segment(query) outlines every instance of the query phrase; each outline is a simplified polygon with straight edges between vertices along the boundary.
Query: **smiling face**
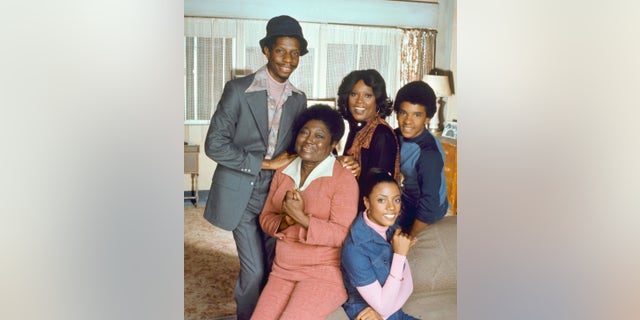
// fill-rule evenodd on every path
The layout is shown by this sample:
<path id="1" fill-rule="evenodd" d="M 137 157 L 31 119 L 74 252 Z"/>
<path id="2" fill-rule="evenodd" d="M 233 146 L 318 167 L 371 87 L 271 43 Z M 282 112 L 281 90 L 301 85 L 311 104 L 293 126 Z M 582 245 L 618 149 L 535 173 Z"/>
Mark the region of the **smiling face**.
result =
<path id="1" fill-rule="evenodd" d="M 395 222 L 400 212 L 401 206 L 401 196 L 399 188 L 396 183 L 387 181 L 376 184 L 368 196 L 364 196 L 363 200 L 368 213 L 367 217 L 373 222 L 381 226 L 392 226 Z"/>
<path id="2" fill-rule="evenodd" d="M 296 138 L 295 149 L 296 152 L 305 163 L 318 163 L 327 158 L 338 142 L 339 141 L 332 142 L 331 134 L 327 126 L 323 121 L 317 120 L 309 120 L 300 130 Z"/>
<path id="3" fill-rule="evenodd" d="M 366 85 L 363 80 L 359 80 L 353 87 L 349 94 L 348 101 L 349 110 L 354 119 L 359 122 L 365 122 L 371 119 L 375 116 L 377 116 L 377 107 L 375 94 L 372 87 Z"/>
<path id="4" fill-rule="evenodd" d="M 430 120 L 426 114 L 425 107 L 419 104 L 415 104 L 404 100 L 400 105 L 397 112 L 397 119 L 399 128 L 401 133 L 404 138 L 414 138 L 420 135 L 426 128 Z"/>
<path id="5" fill-rule="evenodd" d="M 268 61 L 267 65 L 267 69 L 272 78 L 281 83 L 287 80 L 293 71 L 297 68 L 301 51 L 299 41 L 294 37 L 278 37 L 275 41 L 271 49 L 267 46 L 263 47 L 263 51 L 266 56 Z"/>

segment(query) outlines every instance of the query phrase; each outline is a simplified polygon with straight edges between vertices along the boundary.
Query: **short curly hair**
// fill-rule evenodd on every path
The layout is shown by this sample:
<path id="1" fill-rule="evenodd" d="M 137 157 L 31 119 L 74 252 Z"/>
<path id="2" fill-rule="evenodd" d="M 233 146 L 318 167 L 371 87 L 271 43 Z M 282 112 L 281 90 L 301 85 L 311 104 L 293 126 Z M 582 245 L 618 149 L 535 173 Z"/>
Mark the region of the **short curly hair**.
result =
<path id="1" fill-rule="evenodd" d="M 397 92 L 393 108 L 396 114 L 399 110 L 400 105 L 404 102 L 421 105 L 424 107 L 427 118 L 432 118 L 437 109 L 436 102 L 436 97 L 432 88 L 426 83 L 422 81 L 413 81 L 405 85 Z"/>
<path id="2" fill-rule="evenodd" d="M 343 119 L 339 112 L 328 105 L 324 104 L 316 104 L 311 106 L 310 106 L 299 115 L 296 119 L 293 126 L 293 138 L 288 149 L 289 153 L 295 153 L 295 141 L 300 131 L 306 123 L 312 120 L 318 120 L 323 122 L 327 127 L 331 136 L 331 143 L 340 141 L 345 131 L 345 127 Z"/>
<path id="3" fill-rule="evenodd" d="M 386 85 L 384 79 L 378 71 L 374 69 L 369 69 L 365 70 L 356 70 L 351 72 L 343 78 L 338 90 L 338 101 L 337 99 L 338 108 L 343 117 L 349 121 L 353 121 L 353 117 L 349 110 L 349 96 L 354 86 L 361 80 L 368 86 L 372 88 L 376 99 L 376 112 L 383 118 L 389 116 L 393 110 L 392 100 L 387 96 L 386 89 Z"/>

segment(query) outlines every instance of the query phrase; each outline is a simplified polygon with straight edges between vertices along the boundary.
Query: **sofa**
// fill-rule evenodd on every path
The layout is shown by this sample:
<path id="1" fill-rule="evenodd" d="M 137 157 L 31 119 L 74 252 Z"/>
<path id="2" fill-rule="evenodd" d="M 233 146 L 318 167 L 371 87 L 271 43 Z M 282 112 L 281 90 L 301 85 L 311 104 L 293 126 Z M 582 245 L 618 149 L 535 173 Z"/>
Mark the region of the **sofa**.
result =
<path id="1" fill-rule="evenodd" d="M 439 221 L 426 227 L 418 236 L 418 241 L 410 251 L 407 257 L 411 267 L 414 287 L 413 293 L 403 307 L 403 311 L 417 318 L 428 320 L 457 320 L 457 216 L 446 216 Z M 338 308 L 326 319 L 331 320 L 339 320 L 348 319 L 342 308 Z"/>

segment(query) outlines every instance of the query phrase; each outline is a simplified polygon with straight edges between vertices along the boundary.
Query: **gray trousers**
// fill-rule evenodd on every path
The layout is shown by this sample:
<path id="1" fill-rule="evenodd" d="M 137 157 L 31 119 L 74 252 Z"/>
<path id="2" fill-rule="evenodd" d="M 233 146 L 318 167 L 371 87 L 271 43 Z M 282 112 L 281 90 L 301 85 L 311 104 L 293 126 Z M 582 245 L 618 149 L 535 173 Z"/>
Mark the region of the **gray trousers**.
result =
<path id="1" fill-rule="evenodd" d="M 250 318 L 256 306 L 259 296 L 268 278 L 275 253 L 275 239 L 264 233 L 260 227 L 258 217 L 262 210 L 268 194 L 274 171 L 268 170 L 261 170 L 254 184 L 254 188 L 251 197 L 238 226 L 233 230 L 233 234 L 240 262 L 240 272 L 235 287 L 235 298 L 237 306 L 237 319 L 242 320 Z"/>

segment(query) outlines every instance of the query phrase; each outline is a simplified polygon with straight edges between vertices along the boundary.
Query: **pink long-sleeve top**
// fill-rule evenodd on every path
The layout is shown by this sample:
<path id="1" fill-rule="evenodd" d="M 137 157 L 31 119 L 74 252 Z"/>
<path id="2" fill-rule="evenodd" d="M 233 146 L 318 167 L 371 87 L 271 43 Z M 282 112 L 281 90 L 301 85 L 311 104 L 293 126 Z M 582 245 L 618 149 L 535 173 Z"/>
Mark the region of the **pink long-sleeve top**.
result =
<path id="1" fill-rule="evenodd" d="M 385 319 L 386 319 L 401 308 L 410 296 L 413 290 L 413 283 L 409 264 L 405 256 L 394 253 L 390 269 L 390 274 L 386 281 L 384 286 L 380 286 L 380 282 L 376 281 L 368 285 L 356 288 L 364 300 L 377 312 Z M 388 227 L 381 226 L 373 222 L 363 213 L 364 222 L 386 240 L 388 240 L 386 234 Z"/>
<path id="2" fill-rule="evenodd" d="M 297 185 L 295 176 L 300 164 L 299 157 L 289 165 L 276 171 L 273 179 L 268 197 L 259 219 L 262 229 L 268 234 L 276 238 L 276 253 L 271 275 L 293 280 L 313 278 L 342 283 L 342 275 L 340 269 L 340 255 L 342 246 L 357 212 L 358 185 L 352 173 L 340 165 L 333 156 L 330 156 L 317 166 L 307 179 L 304 186 Z M 304 212 L 311 217 L 307 230 L 297 223 L 277 233 L 277 230 L 283 218 L 281 207 L 286 193 L 295 189 L 300 189 L 304 205 Z"/>

